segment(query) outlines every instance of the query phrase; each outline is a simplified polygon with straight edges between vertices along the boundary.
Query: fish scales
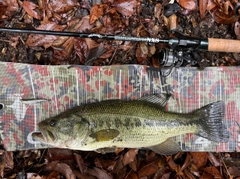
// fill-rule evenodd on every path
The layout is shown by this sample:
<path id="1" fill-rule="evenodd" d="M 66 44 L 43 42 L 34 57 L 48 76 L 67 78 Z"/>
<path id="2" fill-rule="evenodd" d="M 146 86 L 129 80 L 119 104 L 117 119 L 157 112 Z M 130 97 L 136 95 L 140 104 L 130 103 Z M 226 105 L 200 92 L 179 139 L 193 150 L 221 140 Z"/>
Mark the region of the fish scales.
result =
<path id="1" fill-rule="evenodd" d="M 223 130 L 222 117 L 224 113 L 222 109 L 222 103 L 217 102 L 209 105 L 201 109 L 188 114 L 184 114 L 165 111 L 163 107 L 157 103 L 144 100 L 123 101 L 117 100 L 109 100 L 106 101 L 83 105 L 71 109 L 57 116 L 51 118 L 39 123 L 39 127 L 42 137 L 48 143 L 60 147 L 83 150 L 96 150 L 104 148 L 145 148 L 158 145 L 164 142 L 168 138 L 182 134 L 191 133 L 198 134 L 200 135 L 216 141 L 223 141 L 227 139 L 227 134 L 222 131 L 217 130 Z M 218 129 L 210 125 L 215 125 L 220 129 Z M 211 119 L 207 120 L 209 114 Z"/>

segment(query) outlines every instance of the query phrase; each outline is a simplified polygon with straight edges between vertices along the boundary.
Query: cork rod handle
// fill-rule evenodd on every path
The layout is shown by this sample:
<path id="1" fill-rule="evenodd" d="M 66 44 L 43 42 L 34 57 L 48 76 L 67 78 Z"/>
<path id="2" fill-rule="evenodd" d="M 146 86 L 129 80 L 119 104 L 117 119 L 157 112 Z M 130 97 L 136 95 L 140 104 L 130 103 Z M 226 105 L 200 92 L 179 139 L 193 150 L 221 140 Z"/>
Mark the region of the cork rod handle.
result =
<path id="1" fill-rule="evenodd" d="M 212 38 L 208 38 L 208 51 L 223 52 L 233 52 L 240 53 L 240 40 L 223 39 Z"/>

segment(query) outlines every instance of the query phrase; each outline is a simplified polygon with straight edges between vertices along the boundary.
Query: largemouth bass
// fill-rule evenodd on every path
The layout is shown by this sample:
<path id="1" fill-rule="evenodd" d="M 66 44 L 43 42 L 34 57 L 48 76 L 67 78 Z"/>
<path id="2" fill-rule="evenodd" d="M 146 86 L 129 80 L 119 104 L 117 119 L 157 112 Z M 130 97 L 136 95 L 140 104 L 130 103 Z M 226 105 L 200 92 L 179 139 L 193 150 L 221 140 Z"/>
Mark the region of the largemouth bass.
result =
<path id="1" fill-rule="evenodd" d="M 74 149 L 86 151 L 91 151 L 93 150 L 102 152 L 109 151 L 113 151 L 118 148 L 149 148 L 158 153 L 168 155 L 178 152 L 180 148 L 178 144 L 168 138 L 182 134 L 191 133 L 196 134 L 212 141 L 219 142 L 227 142 L 229 137 L 226 129 L 224 125 L 224 107 L 223 102 L 219 101 L 210 104 L 190 113 L 186 114 L 171 112 L 167 112 L 164 107 L 168 99 L 166 95 L 156 96 L 158 95 L 150 95 L 132 101 L 114 100 L 110 100 L 83 105 L 73 108 L 56 116 L 43 121 L 38 124 L 40 132 L 34 133 L 33 136 L 34 139 L 51 145 L 56 147 Z"/>

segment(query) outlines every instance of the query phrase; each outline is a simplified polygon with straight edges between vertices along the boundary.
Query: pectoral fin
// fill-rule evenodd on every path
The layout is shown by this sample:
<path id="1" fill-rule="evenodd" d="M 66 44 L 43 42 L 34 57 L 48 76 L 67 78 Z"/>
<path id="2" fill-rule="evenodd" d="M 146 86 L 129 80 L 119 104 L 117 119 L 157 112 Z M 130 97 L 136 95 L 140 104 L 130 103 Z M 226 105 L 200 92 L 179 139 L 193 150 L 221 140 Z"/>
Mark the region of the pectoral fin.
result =
<path id="1" fill-rule="evenodd" d="M 174 141 L 170 139 L 165 140 L 163 143 L 161 143 L 155 146 L 149 147 L 150 149 L 159 154 L 166 155 L 171 155 L 175 154 L 180 151 L 181 151 L 181 149 L 179 145 Z"/>
<path id="2" fill-rule="evenodd" d="M 120 132 L 118 130 L 114 129 L 104 129 L 106 130 L 101 130 L 96 132 L 92 134 L 90 134 L 90 137 L 94 138 L 97 142 L 109 141 L 112 140 L 118 136 Z"/>

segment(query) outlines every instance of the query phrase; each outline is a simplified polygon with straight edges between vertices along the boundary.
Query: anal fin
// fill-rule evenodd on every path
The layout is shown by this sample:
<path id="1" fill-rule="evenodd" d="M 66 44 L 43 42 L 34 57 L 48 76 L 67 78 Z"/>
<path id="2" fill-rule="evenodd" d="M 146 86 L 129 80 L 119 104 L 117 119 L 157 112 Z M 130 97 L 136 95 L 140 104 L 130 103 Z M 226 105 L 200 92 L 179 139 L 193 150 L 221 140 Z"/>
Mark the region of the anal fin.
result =
<path id="1" fill-rule="evenodd" d="M 168 139 L 163 142 L 157 145 L 149 147 L 149 149 L 150 149 L 159 154 L 166 155 L 171 155 L 175 154 L 180 151 L 181 151 L 181 149 L 179 145 L 174 141 L 170 139 Z"/>

